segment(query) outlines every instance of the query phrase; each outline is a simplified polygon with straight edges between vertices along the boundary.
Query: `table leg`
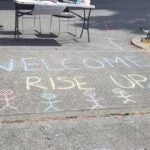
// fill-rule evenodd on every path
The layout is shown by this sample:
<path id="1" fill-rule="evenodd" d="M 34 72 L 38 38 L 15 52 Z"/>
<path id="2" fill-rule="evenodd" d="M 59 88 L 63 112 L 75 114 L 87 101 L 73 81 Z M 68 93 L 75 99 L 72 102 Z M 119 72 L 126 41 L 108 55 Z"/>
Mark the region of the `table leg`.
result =
<path id="1" fill-rule="evenodd" d="M 82 30 L 80 35 L 80 39 L 82 37 L 84 29 L 85 30 L 87 30 L 88 38 L 88 42 L 90 42 L 90 38 L 89 27 L 89 23 L 90 19 L 91 9 L 89 10 L 88 15 L 86 18 L 86 13 L 84 8 L 84 12 L 83 23 Z"/>
<path id="2" fill-rule="evenodd" d="M 15 16 L 15 30 L 14 37 L 17 38 L 15 37 L 19 38 L 19 28 L 18 30 L 19 26 L 19 20 L 18 11 L 16 9 Z"/>
<path id="3" fill-rule="evenodd" d="M 82 30 L 80 35 L 80 39 L 82 37 L 83 33 L 83 32 L 85 28 L 86 17 L 85 8 L 84 10 L 84 14 L 83 21 Z"/>
<path id="4" fill-rule="evenodd" d="M 14 36 L 16 39 L 17 29 L 17 12 L 15 10 L 15 29 Z"/>

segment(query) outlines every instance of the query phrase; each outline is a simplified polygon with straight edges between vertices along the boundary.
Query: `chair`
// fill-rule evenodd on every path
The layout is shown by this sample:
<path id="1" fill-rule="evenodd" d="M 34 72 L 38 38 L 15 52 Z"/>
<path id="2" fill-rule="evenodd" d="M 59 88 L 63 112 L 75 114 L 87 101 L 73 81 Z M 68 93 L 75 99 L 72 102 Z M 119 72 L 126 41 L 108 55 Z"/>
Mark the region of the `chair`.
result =
<path id="1" fill-rule="evenodd" d="M 30 15 L 26 16 L 22 16 L 22 33 L 24 30 L 24 19 L 33 19 L 34 21 L 34 30 L 36 27 L 36 21 L 38 18 L 39 22 L 39 30 L 41 34 L 41 19 L 40 15 L 32 15 L 32 14 L 29 16 Z M 35 0 L 38 1 L 43 1 L 41 0 Z"/>
<path id="2" fill-rule="evenodd" d="M 60 14 L 56 15 L 52 15 L 50 21 L 50 32 L 52 29 L 52 18 L 55 17 L 59 19 L 59 31 L 58 35 L 60 35 L 60 30 L 61 26 L 60 21 L 61 23 L 61 18 L 64 19 L 68 19 L 67 28 L 67 32 L 69 33 L 68 29 L 69 31 L 69 25 L 70 19 L 74 19 L 75 27 L 75 31 L 74 36 L 76 36 L 76 16 L 74 15 L 70 12 L 69 13 L 69 8 L 67 8 Z"/>
<path id="3" fill-rule="evenodd" d="M 22 19 L 22 32 L 24 32 L 24 20 L 27 19 L 32 19 L 34 22 L 34 30 L 36 27 L 36 21 L 38 18 L 39 24 L 39 31 L 41 34 L 41 17 L 39 16 L 34 15 L 30 16 L 23 16 Z"/>

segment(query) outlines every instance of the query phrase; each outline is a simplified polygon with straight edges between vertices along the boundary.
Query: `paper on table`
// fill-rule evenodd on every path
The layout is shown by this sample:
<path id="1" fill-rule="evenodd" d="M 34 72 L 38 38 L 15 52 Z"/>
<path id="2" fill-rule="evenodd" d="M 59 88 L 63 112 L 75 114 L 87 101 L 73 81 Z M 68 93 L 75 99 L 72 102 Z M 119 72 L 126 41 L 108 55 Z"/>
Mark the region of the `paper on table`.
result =
<path id="1" fill-rule="evenodd" d="M 88 5 L 90 5 L 91 1 L 92 0 L 83 0 L 84 3 Z"/>
<path id="2" fill-rule="evenodd" d="M 64 10 L 66 7 L 67 6 L 59 5 L 55 4 L 57 3 L 50 2 L 48 3 L 39 3 L 35 4 L 35 6 L 33 12 L 34 15 L 51 14 L 54 14 L 52 15 L 57 14 L 61 14 Z"/>

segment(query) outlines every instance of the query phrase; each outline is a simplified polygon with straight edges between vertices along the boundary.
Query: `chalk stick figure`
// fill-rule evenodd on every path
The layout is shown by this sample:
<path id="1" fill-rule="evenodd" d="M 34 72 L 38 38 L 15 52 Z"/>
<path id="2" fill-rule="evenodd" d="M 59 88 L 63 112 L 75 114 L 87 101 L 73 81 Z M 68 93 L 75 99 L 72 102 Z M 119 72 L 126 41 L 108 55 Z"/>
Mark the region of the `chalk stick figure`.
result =
<path id="1" fill-rule="evenodd" d="M 106 108 L 98 103 L 104 99 L 105 98 L 101 98 L 97 100 L 96 97 L 96 93 L 90 90 L 91 91 L 86 91 L 84 92 L 84 96 L 90 98 L 85 100 L 94 104 L 93 105 L 91 108 L 91 109 L 102 108 Z"/>
<path id="2" fill-rule="evenodd" d="M 59 102 L 60 101 L 56 100 L 56 95 L 52 93 L 44 92 L 41 96 L 42 98 L 46 100 L 46 101 L 41 102 L 44 103 L 48 105 L 48 107 L 43 111 L 48 111 L 53 112 L 54 111 L 58 111 L 58 109 L 53 105 Z"/>
<path id="3" fill-rule="evenodd" d="M 123 102 L 125 104 L 129 103 L 130 102 L 135 103 L 137 102 L 131 99 L 130 98 L 134 95 L 129 95 L 125 90 L 118 88 L 116 88 L 111 91 L 119 96 L 117 96 L 117 97 L 125 99 Z"/>
<path id="4" fill-rule="evenodd" d="M 0 101 L 4 101 L 6 103 L 5 106 L 0 109 L 0 111 L 5 110 L 7 108 L 13 109 L 17 110 L 17 108 L 11 105 L 10 104 L 10 100 L 14 99 L 16 96 L 14 92 L 15 91 L 9 90 L 0 90 Z"/>

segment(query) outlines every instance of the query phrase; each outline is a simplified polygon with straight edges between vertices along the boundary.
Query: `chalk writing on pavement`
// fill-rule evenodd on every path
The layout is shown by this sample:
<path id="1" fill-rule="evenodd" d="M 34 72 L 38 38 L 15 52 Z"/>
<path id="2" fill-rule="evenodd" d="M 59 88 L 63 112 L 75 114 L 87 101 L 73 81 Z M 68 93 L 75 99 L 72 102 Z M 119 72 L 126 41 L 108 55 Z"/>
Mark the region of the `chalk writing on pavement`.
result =
<path id="1" fill-rule="evenodd" d="M 94 104 L 93 105 L 91 108 L 92 109 L 104 108 L 106 108 L 99 103 L 103 100 L 104 100 L 104 98 L 96 99 L 96 93 L 95 92 L 90 90 L 91 91 L 86 91 L 84 92 L 84 96 L 88 98 L 88 99 L 85 100 Z"/>
<path id="2" fill-rule="evenodd" d="M 58 111 L 58 108 L 55 106 L 53 106 L 59 102 L 59 101 L 55 99 L 57 98 L 55 94 L 51 93 L 50 93 L 46 91 L 47 92 L 45 92 L 41 95 L 41 99 L 42 98 L 46 101 L 42 101 L 42 103 L 44 103 L 48 105 L 48 107 L 43 111 L 47 111 L 45 112 L 50 111 L 51 112 Z"/>
<path id="3" fill-rule="evenodd" d="M 15 91 L 9 90 L 0 90 L 0 101 L 4 101 L 5 103 L 5 104 L 0 110 L 1 111 L 6 110 L 4 109 L 8 108 L 16 110 L 18 109 L 10 104 L 10 100 L 14 99 L 16 96 L 14 92 Z"/>

